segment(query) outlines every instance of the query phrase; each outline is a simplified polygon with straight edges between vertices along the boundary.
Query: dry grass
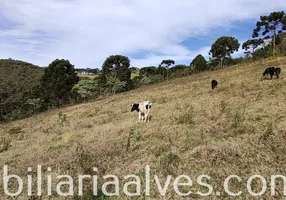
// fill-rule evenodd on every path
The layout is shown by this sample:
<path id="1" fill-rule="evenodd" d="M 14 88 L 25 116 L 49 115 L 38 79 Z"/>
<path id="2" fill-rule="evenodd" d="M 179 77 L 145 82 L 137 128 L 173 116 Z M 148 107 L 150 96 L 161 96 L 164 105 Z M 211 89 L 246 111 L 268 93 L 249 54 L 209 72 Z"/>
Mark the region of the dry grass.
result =
<path id="1" fill-rule="evenodd" d="M 79 74 L 79 77 L 93 79 L 97 77 L 99 75 L 95 74 L 97 75 L 91 74 Z M 132 79 L 137 76 L 139 76 L 139 70 L 137 71 L 132 71 L 131 75 L 131 79 Z"/>
<path id="2" fill-rule="evenodd" d="M 236 182 L 234 191 L 243 190 L 243 195 L 237 199 L 251 199 L 246 190 L 246 182 L 248 177 L 255 174 L 263 175 L 269 181 L 271 174 L 285 174 L 286 164 L 286 80 L 284 71 L 286 71 L 286 57 L 273 60 L 262 61 L 245 66 L 236 66 L 213 72 L 207 72 L 154 85 L 148 86 L 132 91 L 112 96 L 105 99 L 48 112 L 29 118 L 0 126 L 0 133 L 4 142 L 0 156 L 0 163 L 9 165 L 12 171 L 25 176 L 27 168 L 36 166 L 51 167 L 56 174 L 77 174 L 90 173 L 93 166 L 99 168 L 99 174 L 114 174 L 120 177 L 130 174 L 136 174 L 141 177 L 146 165 L 151 165 L 151 172 L 163 177 L 170 174 L 175 176 L 185 174 L 191 177 L 194 183 L 191 191 L 205 191 L 194 182 L 199 175 L 206 174 L 211 177 L 211 183 L 215 191 L 223 191 L 223 181 L 228 175 L 237 174 L 244 180 L 240 183 Z M 138 122 L 137 113 L 130 113 L 130 104 L 148 99 L 153 102 L 151 122 L 146 124 Z M 261 75 L 264 69 L 269 64 L 279 65 L 282 69 L 281 79 L 260 81 Z M 158 192 L 154 184 L 151 190 L 152 199 L 163 199 Z M 174 192 L 171 184 L 166 199 L 180 199 Z M 218 80 L 219 84 L 217 90 L 212 91 L 210 84 L 212 79 Z M 269 187 L 263 199 L 271 199 Z M 230 196 L 223 194 L 218 199 L 226 199 Z M 200 199 L 196 195 L 190 196 L 194 199 Z M 114 199 L 128 199 L 122 196 Z M 281 196 L 284 188 L 280 185 Z M 130 199 L 144 199 L 143 195 L 139 198 Z M 82 199 L 91 199 L 89 196 Z M 254 187 L 259 189 L 259 184 Z"/>
<path id="3" fill-rule="evenodd" d="M 92 79 L 96 78 L 98 75 L 90 74 L 79 74 L 78 76 L 83 78 L 87 78 Z"/>

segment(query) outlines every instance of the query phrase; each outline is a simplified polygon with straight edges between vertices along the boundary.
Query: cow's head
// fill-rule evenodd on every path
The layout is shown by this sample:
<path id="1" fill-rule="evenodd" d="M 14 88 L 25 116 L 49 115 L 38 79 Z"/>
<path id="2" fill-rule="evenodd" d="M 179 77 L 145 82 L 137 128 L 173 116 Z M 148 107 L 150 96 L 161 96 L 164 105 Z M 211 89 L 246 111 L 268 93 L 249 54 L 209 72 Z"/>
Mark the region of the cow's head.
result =
<path id="1" fill-rule="evenodd" d="M 135 111 L 139 112 L 139 103 L 135 104 L 131 104 L 130 107 L 131 105 L 131 112 Z"/>

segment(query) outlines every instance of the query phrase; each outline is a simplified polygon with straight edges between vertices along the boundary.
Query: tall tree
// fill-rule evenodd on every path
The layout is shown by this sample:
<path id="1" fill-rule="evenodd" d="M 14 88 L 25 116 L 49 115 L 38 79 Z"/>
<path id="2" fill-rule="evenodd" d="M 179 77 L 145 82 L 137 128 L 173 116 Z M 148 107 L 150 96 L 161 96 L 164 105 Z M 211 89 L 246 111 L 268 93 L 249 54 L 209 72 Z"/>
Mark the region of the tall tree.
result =
<path id="1" fill-rule="evenodd" d="M 119 81 L 123 81 L 126 83 L 123 89 L 124 90 L 128 90 L 132 89 L 133 85 L 132 84 L 131 76 L 130 61 L 128 57 L 120 55 L 111 55 L 104 61 L 102 69 L 103 75 L 108 77 L 111 76 L 115 77 L 119 79 Z"/>
<path id="2" fill-rule="evenodd" d="M 196 71 L 203 71 L 207 69 L 207 62 L 204 57 L 200 54 L 198 54 L 193 60 L 190 64 L 190 66 L 193 66 Z"/>
<path id="3" fill-rule="evenodd" d="M 165 80 L 165 78 L 167 75 L 167 69 L 165 67 L 161 66 L 160 65 L 157 69 L 157 72 L 156 72 L 159 76 L 163 77 L 163 80 Z"/>
<path id="4" fill-rule="evenodd" d="M 220 64 L 220 60 L 216 57 L 210 57 L 206 64 L 207 64 L 207 68 L 211 69 L 215 68 Z"/>
<path id="5" fill-rule="evenodd" d="M 57 59 L 50 63 L 49 66 L 44 69 L 44 73 L 41 78 L 40 83 L 42 92 L 41 96 L 46 104 L 59 107 L 60 106 L 64 103 L 68 102 L 70 98 L 72 87 L 79 81 L 79 77 L 78 77 L 74 67 L 68 60 L 61 59 Z"/>
<path id="6" fill-rule="evenodd" d="M 231 57 L 231 54 L 238 50 L 240 46 L 240 44 L 238 40 L 236 38 L 228 36 L 223 36 L 219 38 L 212 44 L 209 54 L 212 54 L 212 57 L 216 57 L 216 58 L 220 59 L 220 62 L 222 68 L 223 66 L 225 57 Z"/>
<path id="7" fill-rule="evenodd" d="M 263 39 L 250 39 L 243 43 L 242 48 L 243 49 L 246 51 L 244 52 L 246 55 L 248 57 L 254 53 L 255 49 L 256 49 L 265 42 L 264 41 Z"/>
<path id="8" fill-rule="evenodd" d="M 267 16 L 260 16 L 260 20 L 256 22 L 256 28 L 254 28 L 252 36 L 254 38 L 259 37 L 260 32 L 263 37 L 263 39 L 271 39 L 272 41 L 272 53 L 274 56 L 275 52 L 275 47 L 277 34 L 282 32 L 286 30 L 286 16 L 283 10 L 279 12 L 273 12 L 271 13 Z"/>
<path id="9" fill-rule="evenodd" d="M 170 66 L 175 64 L 175 61 L 170 59 L 166 60 L 163 60 L 160 65 L 161 66 L 166 67 L 167 71 L 167 80 L 169 77 L 169 68 Z"/>
<path id="10" fill-rule="evenodd" d="M 100 72 L 102 73 L 98 73 L 100 74 L 93 79 L 96 81 L 97 81 L 99 89 L 99 93 L 101 94 L 106 90 L 107 84 L 107 77 L 103 74 L 105 73 Z"/>
<path id="11" fill-rule="evenodd" d="M 157 72 L 157 68 L 155 66 L 151 66 L 149 67 L 143 67 L 139 70 L 139 74 L 142 78 L 142 76 L 146 76 L 148 77 L 152 75 L 155 75 Z"/>

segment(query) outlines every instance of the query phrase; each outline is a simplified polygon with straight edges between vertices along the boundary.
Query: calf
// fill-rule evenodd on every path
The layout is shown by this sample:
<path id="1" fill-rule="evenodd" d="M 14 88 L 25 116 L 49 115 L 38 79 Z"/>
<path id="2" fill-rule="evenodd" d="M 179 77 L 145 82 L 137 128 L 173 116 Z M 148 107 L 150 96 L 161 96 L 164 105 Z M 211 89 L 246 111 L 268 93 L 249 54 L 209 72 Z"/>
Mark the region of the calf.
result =
<path id="1" fill-rule="evenodd" d="M 213 90 L 217 87 L 218 83 L 216 80 L 212 80 L 211 82 L 211 86 Z"/>
<path id="2" fill-rule="evenodd" d="M 266 75 L 270 75 L 270 79 L 272 79 L 273 75 L 275 74 L 278 79 L 281 72 L 281 68 L 279 66 L 278 68 L 272 67 L 268 67 L 268 69 L 267 67 L 263 73 L 263 77 L 262 78 L 266 76 Z"/>
<path id="3" fill-rule="evenodd" d="M 152 104 L 152 102 L 148 101 L 142 101 L 144 102 L 134 103 L 136 104 L 131 104 L 131 112 L 136 111 L 139 113 L 139 122 L 142 118 L 142 121 L 147 122 L 151 121 L 149 120 L 149 116 Z"/>

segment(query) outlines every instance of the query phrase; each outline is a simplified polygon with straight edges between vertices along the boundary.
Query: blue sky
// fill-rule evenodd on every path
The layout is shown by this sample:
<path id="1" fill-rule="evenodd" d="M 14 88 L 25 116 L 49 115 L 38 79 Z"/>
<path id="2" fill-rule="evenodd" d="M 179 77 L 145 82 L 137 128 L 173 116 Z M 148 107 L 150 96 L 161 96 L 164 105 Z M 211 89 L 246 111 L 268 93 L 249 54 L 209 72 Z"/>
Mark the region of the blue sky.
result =
<path id="1" fill-rule="evenodd" d="M 26 61 L 41 66 L 46 66 L 56 58 L 67 59 L 78 68 L 88 67 L 93 68 L 101 68 L 103 62 L 110 55 L 121 54 L 129 57 L 132 66 L 140 67 L 152 65 L 156 66 L 164 59 L 173 59 L 178 64 L 189 64 L 196 55 L 200 53 L 208 59 L 211 44 L 220 36 L 234 36 L 242 43 L 251 37 L 252 31 L 259 17 L 274 11 L 286 10 L 285 0 L 262 1 L 258 0 L 219 0 L 215 1 L 209 0 L 155 0 L 108 0 L 40 0 L 0 0 L 0 58 L 11 58 Z M 242 48 L 233 56 L 235 57 L 243 54 Z"/>

